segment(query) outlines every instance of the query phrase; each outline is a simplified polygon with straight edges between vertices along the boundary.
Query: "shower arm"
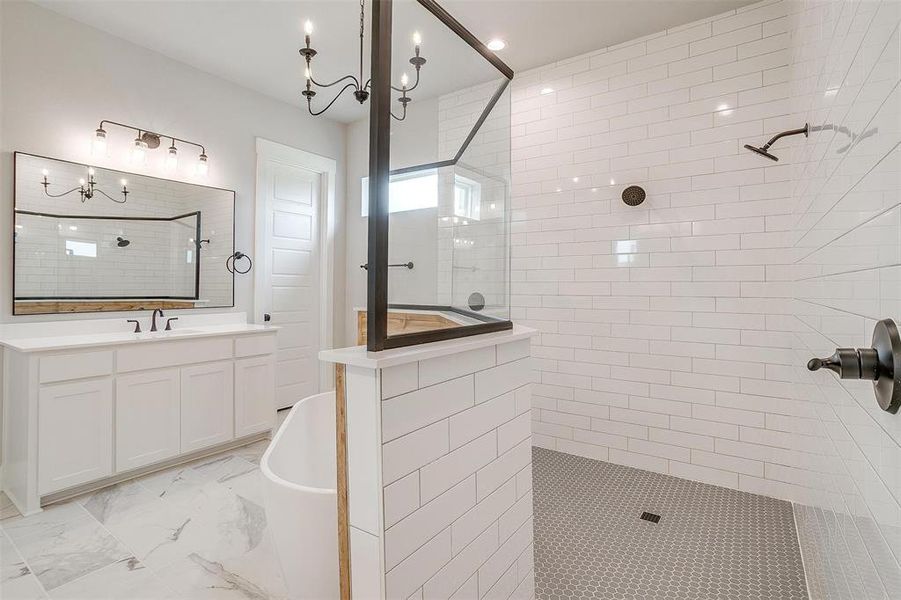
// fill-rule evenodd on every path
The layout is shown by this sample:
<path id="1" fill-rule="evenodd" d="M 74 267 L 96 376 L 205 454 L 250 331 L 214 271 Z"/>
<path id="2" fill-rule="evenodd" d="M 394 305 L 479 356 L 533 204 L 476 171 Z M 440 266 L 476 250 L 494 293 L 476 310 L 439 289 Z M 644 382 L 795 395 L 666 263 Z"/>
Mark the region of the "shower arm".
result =
<path id="1" fill-rule="evenodd" d="M 808 136 L 809 134 L 809 125 L 805 124 L 803 128 L 785 131 L 777 134 L 770 139 L 761 149 L 765 151 L 769 149 L 776 141 L 784 137 L 801 134 Z"/>

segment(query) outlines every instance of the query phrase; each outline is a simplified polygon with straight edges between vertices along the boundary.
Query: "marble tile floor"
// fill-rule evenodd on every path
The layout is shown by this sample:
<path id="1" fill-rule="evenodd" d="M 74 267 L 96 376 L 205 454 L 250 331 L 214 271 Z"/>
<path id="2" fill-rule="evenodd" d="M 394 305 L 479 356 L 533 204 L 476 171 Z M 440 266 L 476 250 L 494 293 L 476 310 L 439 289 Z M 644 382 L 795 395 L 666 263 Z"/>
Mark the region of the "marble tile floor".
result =
<path id="1" fill-rule="evenodd" d="M 259 460 L 269 442 L 261 442 L 139 478 L 47 508 L 44 512 L 28 517 L 14 516 L 0 520 L 0 595 L 4 600 L 61 599 L 121 600 L 217 599 L 278 600 L 288 598 L 267 526 L 263 502 Z"/>

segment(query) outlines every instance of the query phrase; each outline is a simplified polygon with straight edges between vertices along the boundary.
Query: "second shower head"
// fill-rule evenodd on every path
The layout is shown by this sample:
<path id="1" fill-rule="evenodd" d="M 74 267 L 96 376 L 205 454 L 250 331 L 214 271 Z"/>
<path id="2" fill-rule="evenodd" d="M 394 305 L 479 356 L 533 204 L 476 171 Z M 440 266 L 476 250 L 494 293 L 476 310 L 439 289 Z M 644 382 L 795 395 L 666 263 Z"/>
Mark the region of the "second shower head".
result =
<path id="1" fill-rule="evenodd" d="M 783 137 L 794 135 L 803 134 L 808 138 L 810 129 L 808 123 L 802 128 L 781 132 L 773 137 L 765 144 L 761 147 L 752 146 L 748 144 L 744 145 L 745 148 L 774 161 L 778 161 L 779 159 L 768 151 L 774 142 Z"/>

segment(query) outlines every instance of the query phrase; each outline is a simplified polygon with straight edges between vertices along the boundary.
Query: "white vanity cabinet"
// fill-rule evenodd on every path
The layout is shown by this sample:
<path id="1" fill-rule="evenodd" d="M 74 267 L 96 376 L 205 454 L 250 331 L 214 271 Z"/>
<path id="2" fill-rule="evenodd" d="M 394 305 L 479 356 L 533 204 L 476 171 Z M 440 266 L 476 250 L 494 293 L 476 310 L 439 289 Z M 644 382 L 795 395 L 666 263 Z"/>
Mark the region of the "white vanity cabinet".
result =
<path id="1" fill-rule="evenodd" d="M 177 456 L 180 452 L 180 411 L 181 407 L 179 370 L 174 368 L 119 375 L 116 380 L 116 471 L 124 471 L 140 467 Z"/>
<path id="2" fill-rule="evenodd" d="M 221 361 L 181 369 L 181 449 L 185 452 L 204 448 L 231 440 L 234 434 L 234 371 L 232 361 Z"/>
<path id="3" fill-rule="evenodd" d="M 268 436 L 275 422 L 275 328 L 245 325 L 190 334 L 153 337 L 132 336 L 108 345 L 84 335 L 86 342 L 44 347 L 40 343 L 15 345 L 5 339 L 3 343 L 3 442 L 2 488 L 25 515 L 39 511 L 42 504 L 210 453 Z"/>
<path id="4" fill-rule="evenodd" d="M 113 389 L 111 377 L 104 377 L 99 379 L 54 384 L 41 386 L 38 396 L 38 430 L 41 434 L 38 439 L 38 493 L 45 494 L 106 477 L 113 473 L 112 441 L 113 437 Z"/>

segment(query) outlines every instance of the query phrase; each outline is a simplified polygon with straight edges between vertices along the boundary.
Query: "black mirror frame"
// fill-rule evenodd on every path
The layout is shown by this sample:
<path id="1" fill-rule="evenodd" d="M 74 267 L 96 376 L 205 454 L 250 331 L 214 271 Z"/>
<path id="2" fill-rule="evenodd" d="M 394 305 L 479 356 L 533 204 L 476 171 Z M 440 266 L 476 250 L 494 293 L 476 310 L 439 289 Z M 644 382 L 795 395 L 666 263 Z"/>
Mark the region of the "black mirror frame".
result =
<path id="1" fill-rule="evenodd" d="M 388 294 L 389 179 L 392 174 L 456 165 L 513 78 L 515 72 L 434 0 L 417 0 L 418 4 L 425 8 L 494 66 L 506 80 L 493 95 L 453 159 L 390 171 L 391 86 L 392 0 L 373 0 L 371 64 L 372 93 L 370 97 L 368 259 L 367 280 L 367 350 L 371 352 L 512 329 L 512 321 L 498 319 L 450 307 L 399 305 L 389 307 Z M 443 310 L 462 314 L 483 322 L 454 328 L 388 336 L 388 308 L 414 308 L 430 310 Z"/>

